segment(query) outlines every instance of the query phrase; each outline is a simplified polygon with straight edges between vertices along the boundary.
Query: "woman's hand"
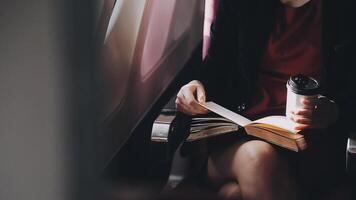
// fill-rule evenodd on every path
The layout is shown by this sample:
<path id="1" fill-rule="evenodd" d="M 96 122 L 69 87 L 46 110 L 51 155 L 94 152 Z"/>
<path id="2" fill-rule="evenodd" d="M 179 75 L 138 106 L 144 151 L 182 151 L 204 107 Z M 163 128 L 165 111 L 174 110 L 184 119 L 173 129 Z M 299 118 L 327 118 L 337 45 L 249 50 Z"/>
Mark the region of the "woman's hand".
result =
<path id="1" fill-rule="evenodd" d="M 336 103 L 324 96 L 319 96 L 316 102 L 312 102 L 306 99 L 303 99 L 302 102 L 304 106 L 295 110 L 291 110 L 290 117 L 291 119 L 298 124 L 295 129 L 297 130 L 314 129 L 321 129 L 326 128 L 333 124 L 338 118 L 339 111 Z"/>
<path id="2" fill-rule="evenodd" d="M 208 113 L 208 110 L 198 104 L 206 101 L 205 89 L 201 82 L 195 80 L 183 86 L 180 90 L 177 95 L 176 101 L 175 101 L 177 109 L 182 112 L 189 115 L 195 115 L 204 114 Z"/>

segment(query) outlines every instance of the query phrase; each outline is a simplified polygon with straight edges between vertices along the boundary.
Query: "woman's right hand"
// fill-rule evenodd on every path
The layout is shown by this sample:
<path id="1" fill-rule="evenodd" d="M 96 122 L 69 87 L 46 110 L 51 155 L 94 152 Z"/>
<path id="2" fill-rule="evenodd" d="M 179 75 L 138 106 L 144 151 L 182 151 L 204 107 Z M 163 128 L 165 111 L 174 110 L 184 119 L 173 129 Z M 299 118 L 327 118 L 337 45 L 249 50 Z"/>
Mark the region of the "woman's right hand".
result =
<path id="1" fill-rule="evenodd" d="M 200 105 L 198 104 L 206 101 L 205 89 L 201 82 L 197 81 L 198 80 L 194 80 L 189 83 L 183 86 L 180 90 L 177 95 L 176 101 L 175 101 L 177 109 L 182 112 L 189 115 L 194 115 L 205 114 L 209 112 L 209 111 Z"/>

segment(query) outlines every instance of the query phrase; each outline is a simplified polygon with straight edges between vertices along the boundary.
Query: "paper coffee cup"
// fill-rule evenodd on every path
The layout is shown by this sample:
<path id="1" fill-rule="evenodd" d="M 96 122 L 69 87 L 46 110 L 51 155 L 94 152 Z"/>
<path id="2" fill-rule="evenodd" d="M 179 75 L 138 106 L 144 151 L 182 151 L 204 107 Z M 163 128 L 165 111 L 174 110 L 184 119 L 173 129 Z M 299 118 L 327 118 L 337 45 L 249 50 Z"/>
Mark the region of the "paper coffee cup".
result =
<path id="1" fill-rule="evenodd" d="M 319 95 L 320 91 L 320 86 L 318 82 L 313 78 L 303 75 L 299 74 L 297 75 L 291 76 L 287 83 L 287 95 L 286 112 L 286 116 L 290 118 L 290 112 L 293 110 L 297 110 L 297 109 L 302 107 L 303 105 L 302 100 L 305 99 L 311 100 L 312 104 L 316 105 L 317 99 Z"/>

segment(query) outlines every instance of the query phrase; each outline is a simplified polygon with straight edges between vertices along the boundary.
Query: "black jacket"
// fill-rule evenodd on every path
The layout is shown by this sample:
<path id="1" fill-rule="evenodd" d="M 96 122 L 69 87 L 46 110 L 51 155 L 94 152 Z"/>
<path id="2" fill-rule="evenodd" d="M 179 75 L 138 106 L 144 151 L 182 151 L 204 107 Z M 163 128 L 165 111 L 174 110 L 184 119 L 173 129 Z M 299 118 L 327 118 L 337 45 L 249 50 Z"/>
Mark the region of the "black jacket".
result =
<path id="1" fill-rule="evenodd" d="M 208 99 L 216 102 L 236 112 L 242 113 L 251 106 L 250 104 L 252 95 L 256 88 L 258 69 L 260 65 L 262 56 L 266 48 L 268 39 L 274 24 L 276 15 L 276 8 L 282 5 L 279 0 L 220 0 L 217 13 L 216 19 L 211 29 L 211 46 L 202 67 L 199 79 L 204 85 L 206 90 Z M 322 94 L 335 101 L 339 106 L 341 112 L 339 122 L 347 122 L 350 130 L 354 116 L 356 116 L 356 34 L 356 0 L 322 0 L 323 7 L 322 16 L 322 50 L 323 64 L 326 74 L 326 83 L 324 85 Z"/>

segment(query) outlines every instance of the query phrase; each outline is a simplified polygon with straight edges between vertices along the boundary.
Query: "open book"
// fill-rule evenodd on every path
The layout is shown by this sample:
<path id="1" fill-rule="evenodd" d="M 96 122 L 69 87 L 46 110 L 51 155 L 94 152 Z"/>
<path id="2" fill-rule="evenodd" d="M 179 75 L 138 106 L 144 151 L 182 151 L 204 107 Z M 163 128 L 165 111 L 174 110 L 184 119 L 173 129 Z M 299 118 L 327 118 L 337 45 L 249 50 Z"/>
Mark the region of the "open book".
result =
<path id="1" fill-rule="evenodd" d="M 243 128 L 247 134 L 264 140 L 274 144 L 297 152 L 306 149 L 307 145 L 304 136 L 298 133 L 295 129 L 297 124 L 288 119 L 284 116 L 270 116 L 253 121 L 250 120 L 219 105 L 213 102 L 207 102 L 200 105 L 207 109 L 223 117 L 223 118 L 218 117 L 210 118 L 200 117 L 202 118 L 193 118 L 191 124 L 190 134 L 187 139 L 187 141 L 193 141 L 205 138 L 219 135 L 227 133 L 235 133 L 239 128 Z"/>

